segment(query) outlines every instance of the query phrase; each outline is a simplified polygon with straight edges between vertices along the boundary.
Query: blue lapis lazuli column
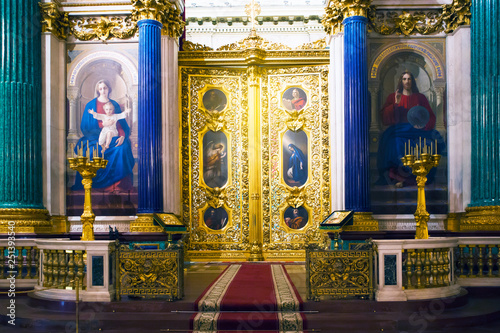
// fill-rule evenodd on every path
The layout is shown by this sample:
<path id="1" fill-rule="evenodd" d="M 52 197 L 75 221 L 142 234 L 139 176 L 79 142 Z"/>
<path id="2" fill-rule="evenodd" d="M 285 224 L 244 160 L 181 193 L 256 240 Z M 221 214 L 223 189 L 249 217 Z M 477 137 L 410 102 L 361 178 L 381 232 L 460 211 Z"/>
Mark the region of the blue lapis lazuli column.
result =
<path id="1" fill-rule="evenodd" d="M 500 103 L 499 99 L 500 77 L 500 5 L 498 1 L 486 0 L 472 0 L 471 5 L 471 12 L 472 16 L 471 25 L 471 104 L 471 199 L 470 206 L 500 206 Z"/>
<path id="2" fill-rule="evenodd" d="M 370 212 L 369 187 L 369 110 L 368 87 L 367 54 L 367 18 L 362 16 L 347 17 L 343 22 L 344 28 L 344 55 L 345 89 L 344 109 L 345 119 L 345 209 L 357 212 Z"/>
<path id="3" fill-rule="evenodd" d="M 138 21 L 139 33 L 139 69 L 138 134 L 138 192 L 139 198 L 138 213 L 143 214 L 161 212 L 163 203 L 162 182 L 162 149 L 161 144 L 162 140 L 161 93 L 161 32 L 162 24 L 155 20 L 146 19 Z"/>

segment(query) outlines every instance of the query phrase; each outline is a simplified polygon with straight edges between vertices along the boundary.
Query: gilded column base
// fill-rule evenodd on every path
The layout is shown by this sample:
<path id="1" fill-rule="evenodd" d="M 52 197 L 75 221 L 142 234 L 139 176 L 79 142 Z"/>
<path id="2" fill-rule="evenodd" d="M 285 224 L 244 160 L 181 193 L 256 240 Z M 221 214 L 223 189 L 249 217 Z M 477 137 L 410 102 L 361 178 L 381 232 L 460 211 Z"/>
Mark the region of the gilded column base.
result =
<path id="1" fill-rule="evenodd" d="M 52 233 L 53 227 L 50 218 L 48 210 L 44 209 L 33 209 L 11 208 L 6 208 L 4 209 L 0 209 L 0 233 L 7 233 L 12 230 L 16 233 Z M 12 224 L 13 220 L 15 229 L 8 229 Z"/>
<path id="2" fill-rule="evenodd" d="M 379 225 L 377 220 L 373 219 L 372 212 L 355 212 L 353 218 L 353 225 L 349 226 L 344 226 L 342 231 L 379 231 Z"/>
<path id="3" fill-rule="evenodd" d="M 68 217 L 63 215 L 60 215 L 56 216 L 51 216 L 52 228 L 52 233 L 54 234 L 58 234 L 69 233 L 70 229 L 70 225 L 68 221 Z"/>
<path id="4" fill-rule="evenodd" d="M 263 261 L 264 259 L 262 251 L 262 245 L 256 241 L 254 241 L 250 249 L 250 256 L 248 259 L 248 261 Z"/>
<path id="5" fill-rule="evenodd" d="M 460 222 L 464 217 L 465 213 L 449 213 L 447 218 L 446 218 L 444 222 L 445 231 L 458 232 L 460 231 Z"/>
<path id="6" fill-rule="evenodd" d="M 460 231 L 500 231 L 500 206 L 483 206 L 479 207 L 467 207 L 466 210 L 465 218 L 460 221 Z"/>
<path id="7" fill-rule="evenodd" d="M 159 226 L 154 224 L 154 215 L 153 213 L 150 213 L 146 214 L 137 214 L 137 219 L 130 224 L 130 232 L 145 233 L 160 233 L 164 231 L 164 229 L 163 228 Z"/>

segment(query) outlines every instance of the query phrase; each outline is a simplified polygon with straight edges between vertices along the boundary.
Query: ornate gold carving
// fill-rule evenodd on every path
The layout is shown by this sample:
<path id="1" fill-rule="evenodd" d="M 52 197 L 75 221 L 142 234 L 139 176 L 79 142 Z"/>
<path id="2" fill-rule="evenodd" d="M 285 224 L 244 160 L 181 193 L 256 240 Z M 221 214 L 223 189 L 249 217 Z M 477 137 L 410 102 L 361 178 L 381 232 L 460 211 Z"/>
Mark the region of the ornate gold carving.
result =
<path id="1" fill-rule="evenodd" d="M 344 226 L 342 230 L 349 231 L 378 231 L 379 229 L 378 221 L 372 218 L 372 212 L 355 212 L 353 218 L 353 225 L 349 226 Z"/>
<path id="2" fill-rule="evenodd" d="M 279 43 L 275 43 L 263 38 L 259 36 L 253 35 L 255 36 L 250 36 L 238 42 L 222 46 L 217 49 L 217 51 L 228 51 L 245 50 L 252 49 L 257 48 L 255 49 L 270 50 L 291 50 L 291 48 L 285 45 Z"/>
<path id="3" fill-rule="evenodd" d="M 168 296 L 171 300 L 183 298 L 183 261 L 181 252 L 177 250 L 149 251 L 145 250 L 130 250 L 125 246 L 121 246 L 119 253 L 118 267 L 119 275 L 119 295 L 129 295 L 147 297 Z"/>
<path id="4" fill-rule="evenodd" d="M 58 38 L 63 39 L 67 38 L 66 28 L 69 26 L 68 15 L 67 13 L 62 13 L 59 9 L 58 4 L 53 2 L 47 2 L 43 3 L 39 3 L 41 15 L 42 15 L 42 33 L 49 32 L 54 34 Z"/>
<path id="5" fill-rule="evenodd" d="M 370 11 L 370 21 L 372 29 L 378 33 L 385 35 L 398 34 L 402 34 L 407 35 L 419 33 L 425 35 L 443 31 L 442 22 L 439 11 L 430 11 L 426 13 L 422 12 L 410 12 L 404 11 L 400 13 L 391 11 L 385 13 L 381 11 L 380 12 Z"/>
<path id="6" fill-rule="evenodd" d="M 204 189 L 206 193 L 207 198 L 207 202 L 211 207 L 215 208 L 219 208 L 223 206 L 224 205 L 227 198 L 225 193 L 225 189 L 224 188 L 222 189 L 217 187 L 212 189 L 213 188 L 206 187 Z"/>
<path id="7" fill-rule="evenodd" d="M 204 108 L 201 109 L 201 110 L 205 116 L 207 121 L 206 125 L 207 125 L 208 129 L 215 132 L 219 131 L 223 129 L 225 125 L 225 121 L 224 116 L 226 108 L 220 111 L 213 109 L 215 110 L 208 110 Z"/>
<path id="8" fill-rule="evenodd" d="M 77 39 L 85 41 L 96 39 L 104 41 L 113 38 L 126 39 L 134 36 L 138 32 L 136 22 L 129 17 L 107 17 L 101 16 L 100 20 L 96 17 L 78 18 L 72 19 L 70 23 L 70 27 L 71 32 Z"/>
<path id="9" fill-rule="evenodd" d="M 297 131 L 301 129 L 304 125 L 305 121 L 304 114 L 304 109 L 296 110 L 289 110 L 285 108 L 286 109 L 284 109 L 288 117 L 287 118 L 286 123 L 288 128 L 293 131 Z"/>
<path id="10" fill-rule="evenodd" d="M 165 225 L 170 226 L 178 226 L 183 227 L 185 226 L 176 215 L 169 213 L 157 213 L 156 215 L 162 220 Z"/>
<path id="11" fill-rule="evenodd" d="M 358 296 L 366 296 L 371 298 L 373 295 L 373 285 L 372 281 L 373 277 L 372 258 L 373 254 L 372 250 L 366 251 L 339 251 L 317 250 L 307 250 L 307 264 L 306 268 L 308 277 L 307 284 L 307 299 L 319 300 L 321 296 L 331 296 L 335 298 L 344 298 Z"/>
<path id="12" fill-rule="evenodd" d="M 255 24 L 258 23 L 255 18 L 256 18 L 256 16 L 260 14 L 261 10 L 259 3 L 255 3 L 255 0 L 251 0 L 250 4 L 245 5 L 245 13 L 250 17 L 250 21 L 252 25 L 252 32 L 255 33 Z"/>
<path id="13" fill-rule="evenodd" d="M 137 218 L 136 220 L 131 222 L 130 225 L 130 232 L 145 233 L 160 233 L 164 231 L 163 228 L 155 224 L 153 214 L 137 214 Z"/>
<path id="14" fill-rule="evenodd" d="M 17 233 L 52 233 L 52 225 L 48 210 L 44 209 L 34 209 L 12 208 L 4 208 L 0 210 L 0 233 L 8 233 L 9 231 L 13 231 Z M 12 221 L 14 221 L 14 225 L 12 225 Z"/>
<path id="15" fill-rule="evenodd" d="M 169 11 L 172 5 L 168 0 L 133 0 L 132 4 L 134 8 L 132 12 L 132 18 L 136 21 L 147 19 L 163 22 L 165 18 L 165 16 Z"/>
<path id="16" fill-rule="evenodd" d="M 460 231 L 500 231 L 500 206 L 482 206 L 478 207 L 466 207 L 466 217 L 460 221 Z"/>
<path id="17" fill-rule="evenodd" d="M 304 193 L 304 187 L 300 188 L 296 187 L 294 187 L 289 190 L 289 194 L 286 200 L 289 206 L 296 208 L 300 207 L 300 206 L 304 205 L 304 204 L 306 200 L 306 196 Z"/>
<path id="18" fill-rule="evenodd" d="M 183 50 L 186 51 L 213 51 L 213 49 L 212 48 L 205 45 L 200 44 L 191 42 L 191 41 L 186 40 L 183 44 Z"/>
<path id="19" fill-rule="evenodd" d="M 323 38 L 310 43 L 306 43 L 298 47 L 297 48 L 297 49 L 304 50 L 318 49 L 321 50 L 327 48 L 326 37 Z"/>
<path id="20" fill-rule="evenodd" d="M 471 0 L 453 0 L 452 4 L 441 6 L 443 7 L 442 18 L 445 24 L 445 32 L 450 33 L 457 29 L 460 25 L 470 25 L 471 14 L 470 10 L 471 4 Z"/>

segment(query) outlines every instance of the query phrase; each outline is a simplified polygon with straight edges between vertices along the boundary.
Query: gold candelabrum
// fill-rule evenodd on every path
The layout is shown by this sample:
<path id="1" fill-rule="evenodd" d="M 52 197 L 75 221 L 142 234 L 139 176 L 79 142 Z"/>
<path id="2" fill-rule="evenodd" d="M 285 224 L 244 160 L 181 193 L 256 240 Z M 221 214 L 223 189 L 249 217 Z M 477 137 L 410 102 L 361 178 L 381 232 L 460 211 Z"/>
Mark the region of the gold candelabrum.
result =
<path id="1" fill-rule="evenodd" d="M 425 191 L 425 185 L 427 181 L 427 175 L 433 167 L 438 167 L 441 157 L 437 152 L 437 139 L 433 148 L 432 142 L 428 146 L 425 138 L 423 146 L 421 137 L 418 144 L 414 147 L 412 147 L 409 141 L 407 146 L 405 142 L 405 156 L 401 158 L 403 165 L 411 168 L 412 172 L 416 177 L 418 189 L 417 205 L 417 209 L 414 215 L 416 222 L 416 234 L 415 239 L 429 239 L 427 221 L 428 223 L 430 216 L 426 210 Z"/>
<path id="2" fill-rule="evenodd" d="M 76 157 L 75 156 L 68 158 L 70 168 L 79 172 L 82 177 L 82 184 L 85 190 L 84 211 L 81 216 L 82 228 L 82 232 L 81 241 L 91 241 L 95 240 L 93 227 L 95 219 L 95 215 L 92 210 L 92 201 L 91 197 L 92 179 L 96 176 L 96 172 L 100 169 L 105 168 L 108 162 L 102 157 L 98 156 L 98 148 L 93 150 L 92 159 L 91 159 L 83 154 L 83 149 L 81 146 Z M 89 152 L 88 146 L 88 141 L 86 151 Z"/>

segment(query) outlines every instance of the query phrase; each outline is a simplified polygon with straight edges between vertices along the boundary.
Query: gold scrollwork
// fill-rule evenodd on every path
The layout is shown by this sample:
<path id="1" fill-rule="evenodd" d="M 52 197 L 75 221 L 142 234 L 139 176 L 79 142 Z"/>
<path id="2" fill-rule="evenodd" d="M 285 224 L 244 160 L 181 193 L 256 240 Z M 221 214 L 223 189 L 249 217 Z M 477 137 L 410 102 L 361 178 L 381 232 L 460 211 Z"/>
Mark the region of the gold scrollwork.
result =
<path id="1" fill-rule="evenodd" d="M 445 24 L 445 32 L 450 33 L 457 29 L 460 25 L 470 25 L 471 14 L 470 10 L 471 4 L 471 0 L 453 0 L 452 4 L 442 6 L 443 10 L 442 15 L 443 20 Z"/>
<path id="2" fill-rule="evenodd" d="M 323 38 L 310 43 L 306 43 L 297 47 L 297 49 L 302 50 L 309 50 L 314 49 L 321 50 L 327 48 L 326 37 Z"/>
<path id="3" fill-rule="evenodd" d="M 326 33 L 330 35 L 338 34 L 343 31 L 343 27 L 342 22 L 344 18 L 343 16 L 342 9 L 339 2 L 332 1 L 329 6 L 325 8 L 325 14 L 321 21 L 321 22 L 324 27 Z"/>
<path id="4" fill-rule="evenodd" d="M 126 39 L 135 35 L 137 31 L 137 27 L 136 22 L 129 17 L 105 17 L 103 16 L 99 19 L 94 17 L 78 18 L 70 21 L 70 28 L 71 32 L 77 39 L 85 41 L 96 39 L 104 41 L 114 37 L 121 39 Z"/>
<path id="5" fill-rule="evenodd" d="M 68 14 L 60 11 L 57 3 L 51 2 L 46 3 L 39 3 L 41 15 L 42 15 L 42 32 L 48 32 L 52 33 L 57 37 L 61 39 L 66 39 L 67 35 L 66 30 L 69 25 Z"/>
<path id="6" fill-rule="evenodd" d="M 401 13 L 393 11 L 385 12 L 387 13 L 381 12 L 370 11 L 370 20 L 372 29 L 378 33 L 385 35 L 398 34 L 402 34 L 407 35 L 419 33 L 423 35 L 426 35 L 439 32 L 443 30 L 442 23 L 442 18 L 438 11 L 430 11 L 426 13 L 422 12 L 414 12 L 402 11 Z"/>
<path id="7" fill-rule="evenodd" d="M 207 202 L 210 206 L 214 208 L 218 208 L 222 207 L 225 203 L 227 198 L 225 188 L 211 188 L 208 187 L 204 188 L 207 198 Z"/>
<path id="8" fill-rule="evenodd" d="M 17 233 L 52 233 L 52 224 L 48 210 L 44 209 L 18 208 L 2 208 L 0 211 L 0 233 L 7 233 L 10 231 L 14 231 Z M 12 230 L 12 221 L 15 221 L 14 230 Z"/>

